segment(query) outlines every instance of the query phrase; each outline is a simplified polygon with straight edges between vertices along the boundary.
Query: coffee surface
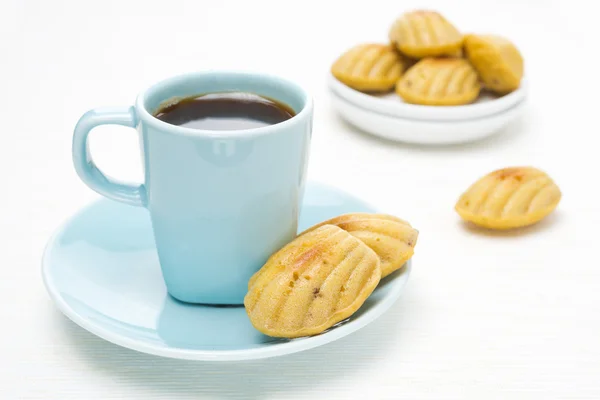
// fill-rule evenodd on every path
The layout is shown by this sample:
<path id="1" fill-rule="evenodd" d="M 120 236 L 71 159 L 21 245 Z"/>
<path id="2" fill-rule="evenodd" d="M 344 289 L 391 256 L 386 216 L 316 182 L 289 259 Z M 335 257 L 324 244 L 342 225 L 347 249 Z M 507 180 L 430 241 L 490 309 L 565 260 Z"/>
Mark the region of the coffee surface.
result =
<path id="1" fill-rule="evenodd" d="M 194 129 L 222 131 L 237 130 L 258 128 L 276 124 L 291 118 L 296 114 L 289 106 L 274 100 L 251 93 L 241 92 L 225 92 L 206 94 L 183 99 L 175 103 L 161 108 L 153 115 L 158 119 L 171 124 Z"/>

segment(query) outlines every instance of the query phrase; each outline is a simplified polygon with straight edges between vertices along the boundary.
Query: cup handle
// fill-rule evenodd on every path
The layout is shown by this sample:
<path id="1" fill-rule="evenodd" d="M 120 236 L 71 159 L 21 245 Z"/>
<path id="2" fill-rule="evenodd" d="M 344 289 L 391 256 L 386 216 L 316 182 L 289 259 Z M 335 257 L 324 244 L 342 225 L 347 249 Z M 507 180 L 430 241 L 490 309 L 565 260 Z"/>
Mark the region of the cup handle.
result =
<path id="1" fill-rule="evenodd" d="M 101 125 L 119 125 L 136 128 L 137 120 L 136 112 L 134 107 L 121 107 L 119 108 L 101 108 L 90 110 L 81 117 L 74 130 L 72 149 L 73 162 L 78 175 L 86 185 L 98 193 L 108 198 L 134 206 L 145 206 L 147 199 L 145 185 L 132 185 L 117 181 L 103 174 L 97 167 L 92 159 L 89 149 L 88 136 L 92 129 Z"/>

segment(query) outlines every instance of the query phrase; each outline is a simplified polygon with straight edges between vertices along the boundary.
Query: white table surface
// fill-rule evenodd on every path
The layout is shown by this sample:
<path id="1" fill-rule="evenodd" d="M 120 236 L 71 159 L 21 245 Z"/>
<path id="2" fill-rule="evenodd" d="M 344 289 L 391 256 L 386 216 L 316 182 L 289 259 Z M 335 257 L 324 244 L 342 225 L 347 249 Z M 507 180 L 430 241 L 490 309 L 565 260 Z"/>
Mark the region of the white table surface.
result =
<path id="1" fill-rule="evenodd" d="M 3 0 L 0 14 L 1 204 L 0 355 L 0 399 L 184 399 L 201 398 L 334 399 L 338 398 L 427 399 L 600 399 L 600 266 L 597 241 L 600 222 L 597 175 L 600 171 L 598 42 L 600 33 L 594 2 L 525 0 L 479 1 L 314 1 L 59 1 Z M 414 270 L 405 293 L 387 314 L 368 327 L 337 342 L 303 353 L 263 361 L 216 364 L 165 359 L 137 353 L 102 341 L 71 323 L 54 308 L 40 279 L 40 257 L 47 238 L 71 213 L 98 197 L 78 180 L 71 163 L 71 132 L 80 114 L 96 106 L 131 104 L 139 91 L 157 80 L 177 73 L 206 68 L 239 68 L 277 73 L 296 80 L 311 90 L 317 100 L 309 178 L 335 184 L 411 222 L 421 233 L 414 260 Z M 398 13 L 419 5 L 441 10 L 464 31 L 502 33 L 517 42 L 525 57 L 531 97 L 524 117 L 500 136 L 468 145 L 432 148 L 395 144 L 367 136 L 341 121 L 331 108 L 324 83 L 332 59 L 355 42 L 385 40 L 388 26 Z M 565 194 L 556 213 L 538 226 L 513 233 L 484 233 L 464 227 L 453 210 L 455 199 L 473 180 L 495 168 L 528 163 L 548 171 Z M 93 154 L 107 173 L 136 181 L 142 176 L 134 130 L 106 127 L 93 134 Z"/>

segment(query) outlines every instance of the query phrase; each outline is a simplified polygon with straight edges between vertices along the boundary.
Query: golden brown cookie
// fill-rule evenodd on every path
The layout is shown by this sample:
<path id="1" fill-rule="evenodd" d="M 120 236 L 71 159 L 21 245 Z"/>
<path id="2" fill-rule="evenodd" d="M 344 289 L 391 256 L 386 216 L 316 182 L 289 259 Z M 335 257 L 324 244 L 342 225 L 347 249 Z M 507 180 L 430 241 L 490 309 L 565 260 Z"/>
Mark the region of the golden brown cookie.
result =
<path id="1" fill-rule="evenodd" d="M 390 45 L 378 44 L 362 44 L 352 48 L 339 57 L 333 64 L 331 68 L 331 73 L 340 81 L 350 87 L 360 91 L 371 92 L 379 92 L 392 90 L 396 82 L 400 77 L 403 71 L 403 64 L 401 56 Z"/>
<path id="2" fill-rule="evenodd" d="M 459 49 L 455 51 L 448 55 L 448 57 L 461 58 L 465 57 L 464 56 L 464 53 L 462 48 L 459 48 Z"/>
<path id="3" fill-rule="evenodd" d="M 471 34 L 465 36 L 464 45 L 466 56 L 477 71 L 486 88 L 501 94 L 503 94 L 513 91 L 519 87 L 523 75 L 524 65 L 523 59 L 519 51 L 513 43 L 506 39 L 498 36 L 490 35 L 475 35 Z"/>
<path id="4" fill-rule="evenodd" d="M 420 61 L 408 70 L 398 82 L 396 86 L 396 93 L 408 103 L 427 105 L 458 105 L 471 103 L 476 99 L 480 91 L 480 86 L 476 72 L 473 68 L 465 59 L 455 58 L 427 58 Z"/>
<path id="5" fill-rule="evenodd" d="M 356 238 L 340 228 L 332 225 L 325 225 L 315 230 L 298 237 L 269 258 L 267 262 L 249 281 L 249 290 L 244 300 L 244 304 L 251 322 L 256 329 L 269 336 L 292 338 L 317 334 L 322 332 L 356 312 L 376 287 L 381 277 L 381 270 L 378 256 L 366 245 Z"/>
<path id="6" fill-rule="evenodd" d="M 455 207 L 460 216 L 464 219 L 480 226 L 493 229 L 508 229 L 531 225 L 541 220 L 555 209 L 561 198 L 561 191 L 551 178 L 545 173 L 533 167 L 515 167 L 497 170 L 483 177 L 473 184 L 459 199 Z"/>
<path id="7" fill-rule="evenodd" d="M 388 36 L 391 42 L 404 54 L 410 57 L 419 58 L 448 55 L 454 55 L 459 52 L 462 46 L 463 36 L 452 24 L 436 11 L 420 10 L 405 13 L 398 18 L 393 24 L 389 32 Z"/>
<path id="8" fill-rule="evenodd" d="M 418 231 L 407 222 L 399 218 L 390 215 L 369 213 L 352 213 L 339 216 L 312 227 L 304 232 L 309 232 L 325 224 L 335 225 L 347 231 L 371 248 L 380 258 L 382 273 L 382 278 L 399 269 L 413 256 L 418 237 Z"/>

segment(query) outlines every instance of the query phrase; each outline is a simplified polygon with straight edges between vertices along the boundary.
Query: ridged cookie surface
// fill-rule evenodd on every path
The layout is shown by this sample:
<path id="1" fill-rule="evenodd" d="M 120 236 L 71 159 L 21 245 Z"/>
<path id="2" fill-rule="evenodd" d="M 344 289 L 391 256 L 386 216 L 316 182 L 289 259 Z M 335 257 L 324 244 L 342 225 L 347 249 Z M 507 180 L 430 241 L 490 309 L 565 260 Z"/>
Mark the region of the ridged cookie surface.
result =
<path id="1" fill-rule="evenodd" d="M 400 77 L 403 71 L 403 64 L 401 56 L 390 45 L 378 44 L 362 44 L 354 47 L 346 52 L 335 61 L 331 68 L 331 73 L 340 81 L 348 86 L 360 91 L 371 92 L 379 92 L 392 90 L 395 84 Z"/>
<path id="2" fill-rule="evenodd" d="M 464 219 L 480 226 L 493 229 L 508 229 L 531 225 L 541 220 L 555 209 L 561 198 L 561 191 L 551 178 L 545 173 L 533 167 L 513 167 L 495 171 L 483 177 L 473 184 L 459 199 L 455 207 L 460 216 Z"/>
<path id="3" fill-rule="evenodd" d="M 325 225 L 315 230 L 300 236 L 271 256 L 265 265 L 251 278 L 244 304 L 251 322 L 256 329 L 269 336 L 291 338 L 318 334 L 350 316 L 357 311 L 378 284 L 381 277 L 381 270 L 378 256 L 365 244 L 339 227 L 331 225 Z"/>
<path id="4" fill-rule="evenodd" d="M 523 59 L 518 49 L 513 43 L 506 39 L 498 36 L 490 35 L 471 35 L 465 36 L 464 44 L 466 56 L 475 68 L 486 88 L 501 94 L 503 94 L 513 91 L 519 87 L 523 75 L 524 65 Z"/>
<path id="5" fill-rule="evenodd" d="M 382 274 L 382 278 L 399 269 L 413 256 L 418 237 L 418 231 L 407 222 L 391 215 L 368 213 L 349 213 L 326 221 L 313 227 L 305 232 L 309 232 L 325 224 L 335 225 L 343 229 L 359 239 L 373 250 L 380 258 Z"/>
<path id="6" fill-rule="evenodd" d="M 402 14 L 393 24 L 388 35 L 391 42 L 404 54 L 410 57 L 419 58 L 447 55 L 453 55 L 461 49 L 463 38 L 462 34 L 447 20 L 440 14 L 434 11 L 422 10 L 418 10 Z"/>
<path id="7" fill-rule="evenodd" d="M 427 105 L 458 105 L 471 103 L 476 99 L 480 91 L 480 85 L 476 72 L 472 66 L 464 59 L 447 57 L 449 58 L 427 58 L 420 61 L 409 69 L 398 82 L 396 86 L 396 93 L 408 103 Z"/>

